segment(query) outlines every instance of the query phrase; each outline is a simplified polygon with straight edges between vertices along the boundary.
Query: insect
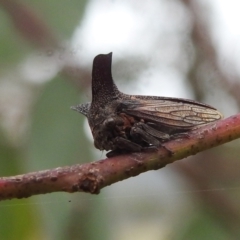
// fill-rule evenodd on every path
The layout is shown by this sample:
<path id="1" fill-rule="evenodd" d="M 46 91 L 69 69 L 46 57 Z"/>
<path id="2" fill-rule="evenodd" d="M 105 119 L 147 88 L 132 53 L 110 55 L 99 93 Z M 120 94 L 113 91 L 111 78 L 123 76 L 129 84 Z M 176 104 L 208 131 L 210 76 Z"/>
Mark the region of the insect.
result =
<path id="1" fill-rule="evenodd" d="M 71 108 L 86 116 L 93 135 L 95 147 L 101 150 L 111 151 L 106 155 L 109 157 L 119 154 L 130 152 L 139 152 L 145 149 L 159 147 L 163 143 L 171 139 L 176 137 L 180 134 L 185 133 L 196 127 L 219 120 L 223 117 L 214 107 L 191 100 L 176 98 L 152 96 L 134 95 L 128 95 L 119 91 L 113 80 L 111 71 L 112 57 L 112 53 L 107 54 L 101 54 L 96 56 L 93 61 L 92 76 L 92 102 L 81 104 Z"/>

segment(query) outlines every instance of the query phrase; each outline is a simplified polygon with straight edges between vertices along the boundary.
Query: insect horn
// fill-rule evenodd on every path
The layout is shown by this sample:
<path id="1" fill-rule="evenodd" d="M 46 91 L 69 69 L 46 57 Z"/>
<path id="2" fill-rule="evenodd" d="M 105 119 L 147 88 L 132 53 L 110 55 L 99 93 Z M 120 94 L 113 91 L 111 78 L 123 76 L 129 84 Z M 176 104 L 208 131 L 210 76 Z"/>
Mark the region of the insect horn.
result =
<path id="1" fill-rule="evenodd" d="M 71 109 L 76 111 L 82 114 L 87 117 L 87 115 L 89 111 L 91 104 L 92 103 L 88 102 L 86 103 L 80 104 L 76 106 L 72 106 Z"/>
<path id="2" fill-rule="evenodd" d="M 100 105 L 104 105 L 108 103 L 112 100 L 115 99 L 121 94 L 118 89 L 113 80 L 111 71 L 112 59 L 112 52 L 108 53 L 110 54 L 101 54 L 96 56 L 93 61 L 92 76 L 92 102 L 93 103 L 89 102 L 82 104 L 80 104 L 76 106 L 72 106 L 71 109 L 76 111 L 82 114 L 87 117 L 91 106 L 92 106 L 93 109 L 98 109 Z"/>
<path id="3" fill-rule="evenodd" d="M 118 89 L 113 80 L 111 71 L 112 59 L 112 52 L 108 53 L 110 54 L 101 54 L 96 56 L 93 61 L 92 78 L 92 105 L 98 105 L 96 106 L 107 104 L 111 100 L 118 98 L 118 97 L 120 93 Z"/>

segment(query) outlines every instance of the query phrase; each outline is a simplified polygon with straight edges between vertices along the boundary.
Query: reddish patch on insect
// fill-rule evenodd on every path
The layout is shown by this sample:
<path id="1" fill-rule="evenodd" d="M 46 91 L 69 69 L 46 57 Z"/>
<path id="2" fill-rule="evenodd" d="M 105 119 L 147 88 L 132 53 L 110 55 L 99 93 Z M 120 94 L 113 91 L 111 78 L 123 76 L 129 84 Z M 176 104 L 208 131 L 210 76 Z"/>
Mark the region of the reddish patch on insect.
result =
<path id="1" fill-rule="evenodd" d="M 132 117 L 128 115 L 125 114 L 125 113 L 121 113 L 119 114 L 123 120 L 124 124 L 123 129 L 131 128 L 136 121 L 135 121 L 134 117 Z"/>

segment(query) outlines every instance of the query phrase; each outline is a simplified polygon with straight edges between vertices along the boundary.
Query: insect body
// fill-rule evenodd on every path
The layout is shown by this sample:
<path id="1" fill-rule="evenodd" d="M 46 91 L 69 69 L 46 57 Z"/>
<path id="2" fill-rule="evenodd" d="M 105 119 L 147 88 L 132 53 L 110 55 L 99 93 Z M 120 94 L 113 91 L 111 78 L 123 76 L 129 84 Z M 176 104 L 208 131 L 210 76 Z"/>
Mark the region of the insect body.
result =
<path id="1" fill-rule="evenodd" d="M 95 147 L 101 150 L 113 150 L 107 156 L 129 152 L 138 152 L 150 147 L 158 147 L 163 143 L 178 135 L 177 134 L 186 132 L 196 127 L 213 122 L 222 118 L 222 114 L 214 108 L 208 105 L 187 99 L 163 97 L 135 95 L 128 95 L 120 92 L 113 81 L 111 71 L 112 53 L 104 54 L 96 56 L 93 62 L 92 77 L 92 102 L 78 105 L 71 108 L 81 113 L 87 117 L 93 135 Z"/>

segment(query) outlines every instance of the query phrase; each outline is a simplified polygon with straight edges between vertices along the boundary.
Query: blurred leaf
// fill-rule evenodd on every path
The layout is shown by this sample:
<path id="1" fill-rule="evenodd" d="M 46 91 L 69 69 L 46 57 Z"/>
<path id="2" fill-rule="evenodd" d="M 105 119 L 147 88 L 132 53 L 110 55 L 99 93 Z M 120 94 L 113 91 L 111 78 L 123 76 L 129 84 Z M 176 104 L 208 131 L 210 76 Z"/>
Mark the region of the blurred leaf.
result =
<path id="1" fill-rule="evenodd" d="M 14 200 L 1 202 L 0 206 L 1 210 L 0 221 L 0 239 L 9 240 L 13 240 L 20 239 L 18 240 L 34 239 L 38 240 L 42 239 L 45 234 L 41 235 L 40 231 L 41 227 L 39 224 L 39 218 L 38 211 L 36 211 L 35 206 L 31 205 L 29 200 L 21 199 L 23 200 Z"/>
<path id="2" fill-rule="evenodd" d="M 56 38 L 60 36 L 59 42 L 61 43 L 64 40 L 69 38 L 73 33 L 76 28 L 79 24 L 85 10 L 85 6 L 88 1 L 79 1 L 75 0 L 70 2 L 61 0 L 57 1 L 26 1 L 19 2 L 17 1 L 12 3 L 16 9 L 11 9 L 12 12 L 17 11 L 17 4 L 24 6 L 27 2 L 29 10 L 34 15 L 35 14 L 40 23 L 47 26 L 52 31 Z M 9 64 L 17 63 L 22 57 L 34 49 L 32 39 L 25 39 L 20 33 L 12 21 L 12 17 L 6 9 L 2 8 L 0 11 L 0 57 L 1 55 L 0 64 L 0 69 L 4 69 Z M 7 7 L 11 8 L 11 3 L 9 3 Z M 4 3 L 1 5 L 5 5 Z"/>
<path id="3" fill-rule="evenodd" d="M 65 81 L 59 78 L 57 78 L 45 85 L 42 93 L 35 106 L 33 114 L 33 119 L 30 142 L 29 155 L 29 171 L 35 171 L 43 169 L 55 168 L 55 167 L 75 164 L 90 161 L 90 149 L 91 149 L 83 131 L 83 123 L 84 117 L 76 112 L 71 110 L 70 106 L 75 105 L 79 103 L 79 98 L 76 89 Z M 72 209 L 72 204 L 68 201 L 74 197 L 66 193 L 54 193 L 46 195 L 33 197 L 39 202 L 44 203 L 39 206 L 43 215 L 45 230 L 50 235 L 50 239 L 61 239 L 68 227 L 70 220 L 69 216 Z M 77 216 L 86 219 L 86 216 Z M 46 202 L 50 204 L 44 204 Z"/>
<path id="4" fill-rule="evenodd" d="M 18 62 L 30 49 L 30 48 L 26 42 L 22 39 L 16 31 L 16 30 L 13 26 L 11 20 L 9 16 L 6 12 L 1 9 L 0 10 L 0 29 L 1 27 L 0 36 L 0 57 L 1 55 L 0 62 L 0 70 L 4 70 L 8 63 L 9 64 L 13 65 L 11 64 Z"/>
<path id="5" fill-rule="evenodd" d="M 17 239 L 34 239 L 38 240 L 42 239 L 40 236 L 40 227 L 36 220 L 39 218 L 38 211 L 31 203 L 31 199 L 23 199 L 19 200 L 4 201 L 0 203 L 1 214 L 0 215 L 0 239 L 9 240 L 15 240 L 17 235 Z M 3 138 L 3 134 L 0 134 L 1 137 L 0 142 L 0 176 L 9 176 L 19 174 L 23 171 L 25 163 L 24 157 L 24 153 L 23 149 L 20 149 L 9 146 L 7 140 Z"/>
<path id="6" fill-rule="evenodd" d="M 34 110 L 30 144 L 30 158 L 31 164 L 35 170 L 46 169 L 61 166 L 74 164 L 82 162 L 86 162 L 90 159 L 89 154 L 90 148 L 83 132 L 83 126 L 84 116 L 81 115 L 71 110 L 70 106 L 78 104 L 79 100 L 77 92 L 72 86 L 59 78 L 57 78 L 47 84 L 36 105 Z"/>
<path id="7" fill-rule="evenodd" d="M 0 165 L 1 163 L 0 172 L 0 176 L 9 176 L 18 174 L 21 172 L 20 167 L 24 163 L 22 157 L 22 151 L 21 153 L 20 149 L 17 149 L 8 145 L 7 142 L 3 142 L 4 140 L 7 141 L 6 139 L 2 139 L 1 137 L 0 142 Z M 3 136 L 1 133 L 0 135 Z"/>
<path id="8" fill-rule="evenodd" d="M 50 1 L 46 0 L 41 1 L 33 0 L 25 0 L 25 2 L 28 2 L 30 6 L 31 6 L 38 11 L 39 15 L 39 16 L 43 18 L 45 22 L 49 23 L 49 28 L 50 26 L 54 30 L 56 34 L 63 34 L 64 37 L 68 37 L 72 35 L 73 32 L 79 24 L 82 17 L 85 11 L 86 3 L 89 1 L 84 0 L 78 1 L 80 0 L 63 1 L 65 0 L 54 0 Z"/>
<path id="9" fill-rule="evenodd" d="M 203 212 L 200 212 L 196 217 L 195 219 L 193 218 L 185 233 L 179 238 L 176 238 L 180 240 L 191 239 L 197 240 L 210 239 L 216 239 L 220 240 L 233 239 L 224 228 L 216 223 L 215 219 L 212 218 L 208 215 Z"/>

